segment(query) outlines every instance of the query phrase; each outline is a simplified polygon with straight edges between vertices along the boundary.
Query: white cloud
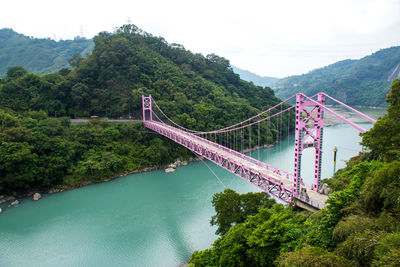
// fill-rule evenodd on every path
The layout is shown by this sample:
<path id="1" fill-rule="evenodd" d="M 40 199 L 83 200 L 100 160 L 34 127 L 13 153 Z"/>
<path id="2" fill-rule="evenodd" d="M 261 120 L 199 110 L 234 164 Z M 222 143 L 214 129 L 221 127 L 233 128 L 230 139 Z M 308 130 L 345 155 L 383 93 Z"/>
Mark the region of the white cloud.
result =
<path id="1" fill-rule="evenodd" d="M 9 27 L 28 36 L 44 37 L 70 39 L 80 34 L 81 26 L 85 37 L 89 38 L 101 31 L 109 31 L 127 22 L 129 16 L 133 24 L 154 35 L 163 36 L 169 42 L 180 43 L 193 52 L 208 53 L 216 53 L 229 59 L 233 65 L 264 75 L 283 77 L 289 75 L 302 73 L 347 58 L 359 58 L 382 48 L 400 44 L 400 0 L 299 0 L 261 1 L 251 0 L 243 1 L 225 0 L 183 1 L 177 0 L 163 1 L 159 0 L 133 1 L 114 0 L 105 2 L 93 1 L 51 1 L 47 0 L 29 1 L 8 1 L 3 3 L 0 15 L 0 28 Z"/>

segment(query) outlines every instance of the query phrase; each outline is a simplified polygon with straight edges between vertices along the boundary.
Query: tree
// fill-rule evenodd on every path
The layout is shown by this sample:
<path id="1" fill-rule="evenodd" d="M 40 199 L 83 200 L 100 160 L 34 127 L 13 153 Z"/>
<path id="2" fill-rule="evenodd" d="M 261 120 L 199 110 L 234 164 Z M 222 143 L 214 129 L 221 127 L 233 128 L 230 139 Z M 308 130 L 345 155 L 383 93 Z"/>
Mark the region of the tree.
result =
<path id="1" fill-rule="evenodd" d="M 77 83 L 72 87 L 71 91 L 71 95 L 72 99 L 74 102 L 75 106 L 79 109 L 84 109 L 88 107 L 89 106 L 90 96 L 90 92 L 88 86 L 82 83 Z"/>
<path id="2" fill-rule="evenodd" d="M 15 67 L 9 68 L 7 72 L 7 77 L 13 79 L 20 77 L 27 73 L 27 72 L 23 67 L 17 66 Z"/>
<path id="3" fill-rule="evenodd" d="M 72 58 L 68 60 L 68 63 L 72 66 L 70 67 L 76 68 L 74 67 L 80 66 L 78 65 L 82 62 L 83 58 L 81 54 L 80 53 L 76 53 Z"/>
<path id="4" fill-rule="evenodd" d="M 216 234 L 223 235 L 227 233 L 231 226 L 245 221 L 251 216 L 256 214 L 260 208 L 270 208 L 275 202 L 269 195 L 263 192 L 261 193 L 254 193 L 250 192 L 246 194 L 239 194 L 233 190 L 229 189 L 225 189 L 224 192 L 217 193 L 213 196 L 212 203 L 215 209 L 216 213 L 210 221 L 211 225 L 217 225 L 218 227 Z"/>
<path id="5" fill-rule="evenodd" d="M 387 96 L 386 101 L 390 103 L 390 105 L 387 110 L 387 115 L 377 121 L 373 128 L 372 128 L 367 132 L 363 134 L 362 144 L 370 149 L 371 153 L 374 158 L 381 158 L 386 161 L 400 160 L 400 123 L 399 119 L 400 117 L 400 79 L 395 79 L 392 84 L 390 93 Z"/>
<path id="6" fill-rule="evenodd" d="M 291 252 L 283 253 L 275 262 L 277 266 L 282 267 L 300 266 L 303 267 L 335 267 L 337 266 L 348 267 L 352 266 L 349 261 L 323 249 L 316 247 L 307 246 L 297 251 Z"/>
<path id="7" fill-rule="evenodd" d="M 375 259 L 373 262 L 372 266 L 377 266 L 375 267 L 384 266 L 400 266 L 400 233 L 394 233 L 386 236 L 382 238 L 375 250 Z"/>
<path id="8" fill-rule="evenodd" d="M 293 251 L 298 242 L 297 241 L 303 232 L 305 218 L 301 216 L 297 216 L 291 209 L 280 204 L 275 204 L 271 209 L 261 208 L 257 214 L 249 217 L 248 221 L 232 226 L 226 234 L 216 240 L 213 244 L 211 249 L 199 252 L 195 252 L 189 262 L 197 266 L 272 266 L 274 262 L 281 252 Z"/>

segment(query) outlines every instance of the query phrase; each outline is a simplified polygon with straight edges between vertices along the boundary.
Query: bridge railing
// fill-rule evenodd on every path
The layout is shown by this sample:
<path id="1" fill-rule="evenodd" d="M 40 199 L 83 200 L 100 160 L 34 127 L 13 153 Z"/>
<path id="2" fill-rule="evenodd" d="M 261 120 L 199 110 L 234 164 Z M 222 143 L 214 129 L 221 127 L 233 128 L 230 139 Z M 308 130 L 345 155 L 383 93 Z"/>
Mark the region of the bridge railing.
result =
<path id="1" fill-rule="evenodd" d="M 277 174 L 285 177 L 289 180 L 293 180 L 294 179 L 294 175 L 293 174 L 279 169 L 267 163 L 263 162 L 260 161 L 249 156 L 231 149 L 224 146 L 218 144 L 207 139 L 203 138 L 191 133 L 186 132 L 166 124 L 162 124 L 165 126 L 176 131 L 178 131 L 184 134 L 189 135 L 194 138 L 203 142 L 205 142 L 220 149 L 230 153 L 241 158 L 250 162 L 256 165 L 264 168 Z M 158 123 L 160 122 L 155 122 Z"/>
<path id="2" fill-rule="evenodd" d="M 313 200 L 306 194 L 294 197 L 290 188 L 287 188 L 281 180 L 279 180 L 272 176 L 262 174 L 258 171 L 250 168 L 246 168 L 245 163 L 241 162 L 237 162 L 234 160 L 227 160 L 230 161 L 228 165 L 224 165 L 223 161 L 219 162 L 219 159 L 213 162 L 234 174 L 251 183 L 266 192 L 280 199 L 286 203 L 290 203 L 294 199 L 299 201 L 304 204 L 307 210 L 307 206 L 319 209 L 323 208 L 325 206 L 323 202 L 319 201 Z M 248 156 L 220 145 L 198 136 L 175 128 L 166 124 L 154 121 L 150 122 L 145 122 L 145 126 L 177 142 L 193 151 L 198 151 L 199 154 L 213 161 L 212 159 L 207 157 L 207 155 L 212 157 L 203 151 L 208 150 L 204 144 L 205 142 L 211 146 L 228 152 L 253 163 L 259 166 L 265 166 L 267 170 L 270 165 L 259 161 Z M 282 173 L 284 172 L 274 167 L 269 170 L 276 170 Z M 237 167 L 242 170 L 237 174 Z M 176 138 L 179 134 L 182 137 Z M 196 143 L 196 139 L 201 142 Z M 280 177 L 284 177 L 281 173 Z M 265 182 L 260 183 L 261 180 Z M 233 168 L 228 166 L 234 166 Z M 259 178 L 253 178 L 257 176 Z M 232 163 L 235 165 L 230 165 Z"/>

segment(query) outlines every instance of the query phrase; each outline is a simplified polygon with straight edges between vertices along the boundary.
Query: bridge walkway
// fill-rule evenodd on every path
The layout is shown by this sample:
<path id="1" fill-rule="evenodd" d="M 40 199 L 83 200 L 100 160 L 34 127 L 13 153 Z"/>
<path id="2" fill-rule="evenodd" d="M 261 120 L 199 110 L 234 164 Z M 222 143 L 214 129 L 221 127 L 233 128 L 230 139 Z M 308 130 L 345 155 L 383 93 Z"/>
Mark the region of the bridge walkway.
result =
<path id="1" fill-rule="evenodd" d="M 328 196 L 316 192 L 302 185 L 300 191 L 302 194 L 297 198 L 292 198 L 293 180 L 293 175 L 280 170 L 265 163 L 256 160 L 236 151 L 234 151 L 208 140 L 165 124 L 153 121 L 145 121 L 144 126 L 155 131 L 186 147 L 196 153 L 208 159 L 247 181 L 255 185 L 264 191 L 278 198 L 287 203 L 291 203 L 304 209 L 314 211 L 325 207 L 325 202 Z"/>

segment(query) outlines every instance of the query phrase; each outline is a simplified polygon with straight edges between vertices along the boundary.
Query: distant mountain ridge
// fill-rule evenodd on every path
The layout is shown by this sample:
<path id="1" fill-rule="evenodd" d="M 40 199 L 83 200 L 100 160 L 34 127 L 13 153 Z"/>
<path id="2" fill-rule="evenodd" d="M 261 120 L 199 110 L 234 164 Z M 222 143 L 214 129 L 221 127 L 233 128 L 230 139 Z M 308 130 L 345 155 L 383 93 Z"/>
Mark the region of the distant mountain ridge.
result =
<path id="1" fill-rule="evenodd" d="M 9 67 L 21 66 L 30 72 L 42 74 L 55 72 L 63 68 L 69 68 L 70 66 L 68 60 L 72 58 L 75 53 L 80 53 L 84 56 L 91 52 L 94 46 L 93 40 L 77 37 L 73 40 L 65 40 L 55 41 L 51 39 L 42 39 L 29 37 L 14 31 L 11 29 L 5 28 L 0 30 L 0 77 L 5 77 Z"/>
<path id="2" fill-rule="evenodd" d="M 232 68 L 235 73 L 240 75 L 241 79 L 251 82 L 252 82 L 256 85 L 264 87 L 270 87 L 279 80 L 279 78 L 266 76 L 260 76 L 256 74 L 246 70 L 241 69 L 232 65 L 231 66 Z"/>
<path id="3" fill-rule="evenodd" d="M 400 77 L 400 46 L 380 50 L 370 55 L 358 60 L 345 60 L 337 62 L 328 66 L 311 71 L 306 74 L 287 77 L 280 80 L 274 84 L 273 88 L 277 96 L 284 99 L 296 93 L 301 92 L 309 95 L 313 95 L 319 91 L 323 91 L 334 97 L 339 99 L 350 105 L 371 106 L 386 106 L 385 99 L 386 95 L 389 91 L 390 85 L 393 80 Z"/>

